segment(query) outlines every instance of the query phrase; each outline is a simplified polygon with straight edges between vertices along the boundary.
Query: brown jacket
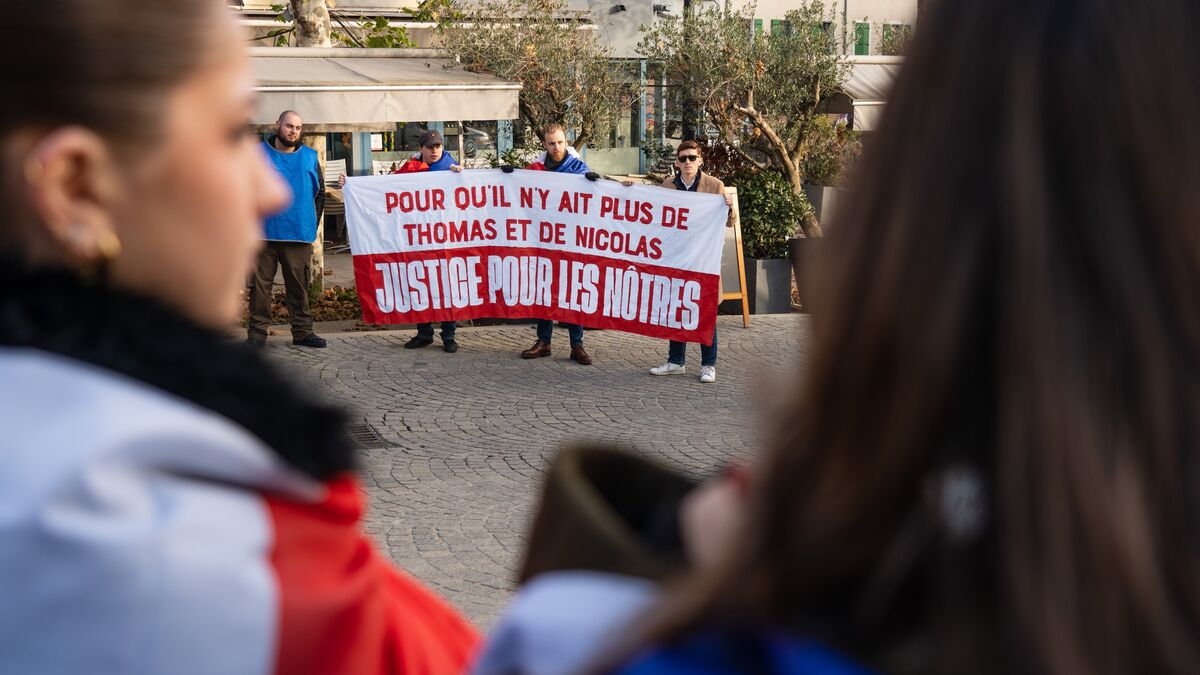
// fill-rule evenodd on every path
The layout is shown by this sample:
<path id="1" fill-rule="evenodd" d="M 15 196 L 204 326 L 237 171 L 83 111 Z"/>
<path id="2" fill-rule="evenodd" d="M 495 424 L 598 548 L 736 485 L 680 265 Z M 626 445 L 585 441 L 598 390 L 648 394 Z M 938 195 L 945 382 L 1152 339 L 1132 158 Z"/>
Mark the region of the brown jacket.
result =
<path id="1" fill-rule="evenodd" d="M 725 187 L 722 181 L 702 171 L 699 176 L 699 184 L 696 191 L 702 193 L 725 195 Z M 668 189 L 679 189 L 675 182 L 675 175 L 664 180 L 661 187 Z M 733 212 L 731 208 L 727 223 L 727 227 L 733 227 Z"/>
<path id="2" fill-rule="evenodd" d="M 722 181 L 706 173 L 702 172 L 699 176 L 700 183 L 696 191 L 702 193 L 706 193 L 724 195 L 724 185 Z M 668 178 L 662 183 L 661 187 L 669 189 L 678 189 L 675 183 L 675 177 L 673 176 Z"/>

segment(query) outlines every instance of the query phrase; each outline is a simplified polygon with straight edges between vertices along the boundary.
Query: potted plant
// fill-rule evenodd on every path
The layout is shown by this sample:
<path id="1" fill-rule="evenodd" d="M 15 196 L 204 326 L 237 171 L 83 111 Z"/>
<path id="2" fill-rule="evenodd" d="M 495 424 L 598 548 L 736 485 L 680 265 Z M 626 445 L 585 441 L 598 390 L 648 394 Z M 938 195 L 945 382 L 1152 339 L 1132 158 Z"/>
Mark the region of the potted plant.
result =
<path id="1" fill-rule="evenodd" d="M 836 223 L 836 213 L 846 198 L 847 191 L 843 187 L 847 169 L 861 153 L 861 133 L 848 128 L 840 118 L 833 124 L 815 126 L 809 137 L 811 143 L 803 162 L 803 169 L 806 180 L 803 188 L 810 205 L 823 228 Z M 798 299 L 803 308 L 811 300 L 812 274 L 821 259 L 824 242 L 822 238 L 800 236 L 789 240 L 788 247 L 794 274 Z"/>
<path id="2" fill-rule="evenodd" d="M 803 190 L 819 222 L 825 227 L 834 216 L 839 202 L 845 199 L 846 191 L 844 187 L 846 171 L 862 152 L 861 132 L 849 129 L 843 118 L 838 118 L 833 123 L 815 125 L 808 135 L 809 145 L 802 163 L 803 174 L 805 179 Z"/>
<path id="3" fill-rule="evenodd" d="M 726 183 L 738 187 L 738 193 L 747 284 L 751 313 L 788 313 L 791 308 L 791 288 L 792 268 L 788 260 L 788 241 L 796 232 L 798 224 L 808 215 L 810 207 L 803 195 L 796 195 L 788 182 L 780 173 L 770 170 L 757 171 L 739 171 L 730 176 Z"/>

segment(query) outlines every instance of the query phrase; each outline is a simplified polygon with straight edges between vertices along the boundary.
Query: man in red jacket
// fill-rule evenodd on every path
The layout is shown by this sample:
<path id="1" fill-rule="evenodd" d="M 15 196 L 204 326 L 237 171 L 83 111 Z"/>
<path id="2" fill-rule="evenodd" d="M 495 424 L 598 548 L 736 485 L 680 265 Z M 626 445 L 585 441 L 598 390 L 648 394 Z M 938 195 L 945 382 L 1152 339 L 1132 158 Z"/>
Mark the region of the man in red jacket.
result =
<path id="1" fill-rule="evenodd" d="M 426 171 L 444 171 L 461 172 L 462 168 L 454 159 L 450 153 L 444 151 L 442 134 L 435 130 L 428 130 L 422 134 L 419 141 L 420 153 L 414 156 L 402 165 L 394 173 L 399 174 L 414 173 Z M 404 348 L 409 349 L 422 348 L 433 343 L 433 325 L 430 321 L 417 324 L 417 335 L 405 343 Z M 455 337 L 456 333 L 456 321 L 443 321 L 440 326 L 444 353 L 457 353 L 458 347 Z"/>
<path id="2" fill-rule="evenodd" d="M 461 172 L 462 168 L 454 159 L 450 153 L 445 152 L 441 133 L 435 130 L 428 130 L 422 134 L 419 141 L 420 151 L 391 173 L 398 174 L 416 173 L 427 171 L 444 171 Z M 404 348 L 409 349 L 422 348 L 433 343 L 433 327 L 432 322 L 417 323 L 417 335 L 405 343 Z M 441 326 L 441 336 L 443 344 L 443 352 L 454 353 L 458 351 L 456 339 L 456 321 L 442 321 Z M 344 186 L 345 182 L 344 177 L 339 180 L 339 186 Z"/>

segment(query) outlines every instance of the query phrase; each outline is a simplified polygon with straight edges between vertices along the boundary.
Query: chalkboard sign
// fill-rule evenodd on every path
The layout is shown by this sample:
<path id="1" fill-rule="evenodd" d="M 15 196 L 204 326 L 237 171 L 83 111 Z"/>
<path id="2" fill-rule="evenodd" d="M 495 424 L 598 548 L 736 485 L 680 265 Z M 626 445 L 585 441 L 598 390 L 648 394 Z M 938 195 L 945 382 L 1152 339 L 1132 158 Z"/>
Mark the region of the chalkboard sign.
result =
<path id="1" fill-rule="evenodd" d="M 737 187 L 726 187 L 726 193 L 734 198 L 731 208 L 731 218 L 733 227 L 726 227 L 721 266 L 721 300 L 741 300 L 744 327 L 749 328 L 749 308 L 744 265 L 743 248 L 737 192 Z"/>

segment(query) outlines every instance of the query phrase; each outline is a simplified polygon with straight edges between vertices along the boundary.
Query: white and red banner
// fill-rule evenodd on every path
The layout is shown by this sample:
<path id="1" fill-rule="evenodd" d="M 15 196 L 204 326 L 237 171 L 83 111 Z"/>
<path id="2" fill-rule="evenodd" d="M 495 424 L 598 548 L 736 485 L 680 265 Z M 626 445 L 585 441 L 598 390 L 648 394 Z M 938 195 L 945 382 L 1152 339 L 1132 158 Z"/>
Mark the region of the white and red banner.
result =
<path id="1" fill-rule="evenodd" d="M 642 186 L 628 187 L 613 181 L 588 181 L 584 176 L 538 171 L 467 170 L 460 173 L 442 172 L 350 178 L 345 187 L 346 218 L 364 321 L 383 324 L 430 322 L 488 317 L 549 319 L 684 341 L 711 343 L 720 293 L 720 260 L 728 209 L 722 196 Z"/>

